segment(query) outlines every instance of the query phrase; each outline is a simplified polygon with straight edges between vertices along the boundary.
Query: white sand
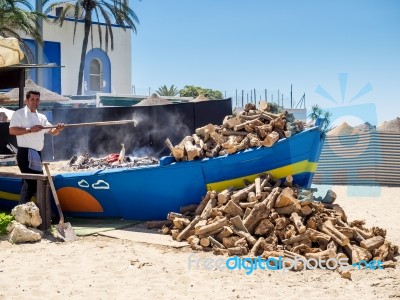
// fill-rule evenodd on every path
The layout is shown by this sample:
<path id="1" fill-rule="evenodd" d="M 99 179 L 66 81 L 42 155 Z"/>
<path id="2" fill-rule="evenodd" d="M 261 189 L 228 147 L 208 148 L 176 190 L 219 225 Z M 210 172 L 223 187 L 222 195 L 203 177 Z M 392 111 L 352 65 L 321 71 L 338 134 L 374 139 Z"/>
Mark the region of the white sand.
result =
<path id="1" fill-rule="evenodd" d="M 248 299 L 256 298 L 261 299 L 283 298 L 288 299 L 309 298 L 334 299 L 353 299 L 400 298 L 400 264 L 396 269 L 374 270 L 352 270 L 352 280 L 342 279 L 337 272 L 319 270 L 298 272 L 265 271 L 257 270 L 250 275 L 246 275 L 241 271 L 195 269 L 195 264 L 189 271 L 188 260 L 190 254 L 195 253 L 196 258 L 219 258 L 210 253 L 196 253 L 187 248 L 180 249 L 99 236 L 83 237 L 72 243 L 61 243 L 43 239 L 40 243 L 13 245 L 3 239 L 0 243 L 0 299 L 50 299 L 54 298 L 85 299 L 233 299 L 241 298 Z M 349 220 L 361 218 L 366 219 L 368 227 L 378 225 L 388 230 L 387 237 L 400 246 L 400 188 L 381 188 L 380 193 L 377 197 L 347 197 L 347 187 L 332 187 L 338 194 L 337 203 L 342 205 L 346 212 Z"/>

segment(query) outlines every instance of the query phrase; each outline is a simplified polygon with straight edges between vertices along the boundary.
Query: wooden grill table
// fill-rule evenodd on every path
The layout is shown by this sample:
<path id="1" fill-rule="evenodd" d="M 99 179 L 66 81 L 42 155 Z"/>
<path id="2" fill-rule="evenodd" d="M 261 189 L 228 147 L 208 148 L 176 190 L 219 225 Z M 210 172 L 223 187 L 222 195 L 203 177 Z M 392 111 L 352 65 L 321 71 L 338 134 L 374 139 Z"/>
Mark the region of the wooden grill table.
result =
<path id="1" fill-rule="evenodd" d="M 41 174 L 19 173 L 0 172 L 0 177 L 14 178 L 21 179 L 27 179 L 36 180 L 37 184 L 36 204 L 39 209 L 41 218 L 43 223 L 39 226 L 39 230 L 46 231 L 50 229 L 51 223 L 51 203 L 50 199 L 51 195 L 50 190 L 50 186 L 46 175 Z"/>

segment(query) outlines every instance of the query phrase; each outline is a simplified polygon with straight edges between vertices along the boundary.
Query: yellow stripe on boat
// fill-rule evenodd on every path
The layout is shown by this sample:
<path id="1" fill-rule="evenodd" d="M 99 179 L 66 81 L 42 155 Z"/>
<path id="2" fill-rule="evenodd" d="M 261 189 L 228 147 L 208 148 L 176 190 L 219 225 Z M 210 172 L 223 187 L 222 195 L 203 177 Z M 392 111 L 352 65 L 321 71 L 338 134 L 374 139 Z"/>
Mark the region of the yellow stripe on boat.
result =
<path id="1" fill-rule="evenodd" d="M 19 199 L 20 195 L 18 194 L 12 193 L 1 191 L 0 192 L 0 199 L 10 200 L 15 201 L 19 201 Z"/>
<path id="2" fill-rule="evenodd" d="M 289 175 L 294 175 L 308 172 L 313 174 L 317 168 L 317 162 L 310 162 L 307 160 L 302 161 L 285 166 L 270 170 L 266 170 L 266 171 L 255 174 L 228 180 L 217 182 L 207 184 L 207 190 L 211 191 L 212 190 L 221 191 L 231 186 L 236 188 L 240 188 L 244 186 L 243 180 L 245 179 L 249 181 L 254 182 L 255 178 L 261 173 L 266 173 L 271 174 L 272 177 L 277 178 L 284 178 Z"/>

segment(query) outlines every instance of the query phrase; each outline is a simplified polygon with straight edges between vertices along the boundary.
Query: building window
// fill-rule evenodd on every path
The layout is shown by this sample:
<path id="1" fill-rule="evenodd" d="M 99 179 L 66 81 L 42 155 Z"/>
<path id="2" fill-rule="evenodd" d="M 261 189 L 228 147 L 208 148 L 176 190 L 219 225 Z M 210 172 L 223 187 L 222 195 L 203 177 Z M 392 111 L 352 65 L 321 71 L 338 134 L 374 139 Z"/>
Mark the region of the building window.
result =
<path id="1" fill-rule="evenodd" d="M 102 67 L 100 61 L 96 59 L 92 59 L 90 63 L 90 90 L 93 91 L 101 91 L 102 89 Z"/>

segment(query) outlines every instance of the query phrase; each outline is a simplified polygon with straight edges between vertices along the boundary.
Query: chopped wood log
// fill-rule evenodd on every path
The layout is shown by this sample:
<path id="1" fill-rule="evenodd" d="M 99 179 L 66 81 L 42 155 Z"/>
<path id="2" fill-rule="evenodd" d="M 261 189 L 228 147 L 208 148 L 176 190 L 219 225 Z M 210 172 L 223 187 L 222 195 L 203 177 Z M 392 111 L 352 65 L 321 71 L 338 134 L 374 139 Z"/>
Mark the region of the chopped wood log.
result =
<path id="1" fill-rule="evenodd" d="M 180 207 L 180 213 L 183 214 L 187 213 L 188 212 L 195 212 L 196 208 L 197 208 L 198 204 L 190 204 L 192 205 L 188 205 Z"/>
<path id="2" fill-rule="evenodd" d="M 225 246 L 218 241 L 214 238 L 211 236 L 208 237 L 208 238 L 211 243 L 211 245 L 215 246 L 216 247 L 221 249 L 225 249 Z"/>
<path id="3" fill-rule="evenodd" d="M 210 240 L 207 238 L 201 238 L 200 241 L 200 245 L 203 247 L 208 247 L 210 244 Z"/>
<path id="4" fill-rule="evenodd" d="M 238 256 L 242 256 L 247 254 L 248 253 L 248 249 L 245 247 L 232 247 L 227 249 L 228 251 L 228 255 L 231 256 L 237 255 Z"/>
<path id="5" fill-rule="evenodd" d="M 321 245 L 327 245 L 331 239 L 331 236 L 318 231 L 311 228 L 307 228 L 305 235 L 313 242 L 317 242 Z"/>
<path id="6" fill-rule="evenodd" d="M 255 180 L 255 195 L 256 199 L 260 199 L 261 197 L 261 178 L 259 177 L 258 176 Z M 252 202 L 251 198 L 249 202 Z"/>
<path id="7" fill-rule="evenodd" d="M 279 139 L 283 139 L 287 137 L 286 136 L 284 132 L 284 131 L 279 128 L 274 127 L 274 131 L 272 132 L 276 132 L 278 134 L 279 138 Z"/>
<path id="8" fill-rule="evenodd" d="M 300 204 L 296 203 L 298 204 L 293 204 L 288 206 L 279 208 L 275 208 L 276 212 L 281 215 L 290 215 L 295 212 L 299 212 L 301 209 L 301 208 Z"/>
<path id="9" fill-rule="evenodd" d="M 289 223 L 289 220 L 288 219 L 284 217 L 280 217 L 275 219 L 276 229 L 280 230 L 285 228 Z"/>
<path id="10" fill-rule="evenodd" d="M 248 248 L 248 245 L 246 239 L 243 237 L 242 237 L 234 243 L 234 246 L 237 247 L 244 247 Z"/>
<path id="11" fill-rule="evenodd" d="M 190 235 L 187 239 L 187 241 L 191 246 L 194 245 L 198 245 L 200 243 L 200 239 L 197 236 L 193 235 L 191 237 Z"/>
<path id="12" fill-rule="evenodd" d="M 203 197 L 200 203 L 196 209 L 195 212 L 196 215 L 200 215 L 208 203 L 211 198 L 216 198 L 216 191 L 207 191 L 206 195 Z"/>
<path id="13" fill-rule="evenodd" d="M 268 215 L 274 206 L 278 197 L 279 197 L 280 193 L 281 193 L 281 189 L 278 187 L 274 187 L 271 193 L 264 199 L 262 203 L 266 204 L 266 206 L 268 210 Z"/>
<path id="14" fill-rule="evenodd" d="M 379 248 L 374 251 L 374 255 L 373 259 L 376 260 L 380 259 L 378 260 L 384 261 L 388 255 L 389 253 L 389 244 L 386 240 Z"/>
<path id="15" fill-rule="evenodd" d="M 291 245 L 295 243 L 299 243 L 308 240 L 306 239 L 310 240 L 309 239 L 306 235 L 302 234 L 299 235 L 295 236 L 294 236 L 290 238 L 281 240 L 283 241 L 281 242 L 286 245 Z"/>
<path id="16" fill-rule="evenodd" d="M 380 246 L 384 244 L 385 239 L 383 237 L 379 236 L 376 236 L 371 238 L 360 242 L 360 246 L 370 252 L 375 249 L 380 247 Z"/>
<path id="17" fill-rule="evenodd" d="M 315 259 L 328 260 L 326 259 L 335 258 L 336 256 L 336 252 L 331 249 L 327 249 L 327 250 L 315 253 L 306 253 L 305 256 L 308 259 L 312 258 Z"/>
<path id="18" fill-rule="evenodd" d="M 184 228 L 182 232 L 180 232 L 176 239 L 179 242 L 187 238 L 187 237 L 191 235 L 189 234 L 192 229 L 194 229 L 195 225 L 201 220 L 201 217 L 200 216 L 196 216 L 187 227 Z"/>
<path id="19" fill-rule="evenodd" d="M 228 237 L 232 235 L 233 233 L 232 229 L 228 226 L 224 226 L 221 231 L 216 237 L 217 240 L 222 241 L 222 240 L 224 237 Z"/>
<path id="20" fill-rule="evenodd" d="M 273 126 L 274 130 L 279 129 L 283 131 L 285 126 L 285 122 L 286 123 L 281 117 L 279 117 L 272 120 L 270 124 Z"/>
<path id="21" fill-rule="evenodd" d="M 248 206 L 245 210 L 244 214 L 242 218 L 244 219 L 250 214 L 252 209 L 249 207 Z"/>
<path id="22" fill-rule="evenodd" d="M 226 142 L 226 141 L 225 137 L 220 134 L 216 132 L 211 132 L 210 134 L 211 138 L 219 144 L 222 144 Z"/>
<path id="23" fill-rule="evenodd" d="M 215 129 L 214 125 L 210 124 L 208 124 L 204 126 L 196 129 L 195 132 L 196 134 L 204 139 L 204 142 L 207 142 L 210 135 L 210 133 L 215 131 Z"/>
<path id="24" fill-rule="evenodd" d="M 202 238 L 212 236 L 218 235 L 222 230 L 222 228 L 218 228 L 212 231 L 208 231 L 204 233 L 201 233 L 197 236 L 200 238 Z"/>
<path id="25" fill-rule="evenodd" d="M 289 176 L 286 176 L 285 181 L 285 186 L 290 187 L 292 187 L 293 183 L 293 177 L 291 175 L 287 175 Z"/>
<path id="26" fill-rule="evenodd" d="M 372 257 L 371 253 L 369 253 L 366 249 L 359 247 L 355 245 L 347 244 L 344 248 L 350 259 L 352 264 L 355 263 L 357 263 L 362 260 L 369 261 Z"/>
<path id="27" fill-rule="evenodd" d="M 262 253 L 261 257 L 265 259 L 267 259 L 271 257 L 284 257 L 284 253 L 285 252 L 281 251 L 266 250 Z"/>
<path id="28" fill-rule="evenodd" d="M 223 247 L 229 248 L 234 247 L 235 243 L 242 237 L 236 236 L 231 236 L 229 237 L 224 237 L 222 240 L 222 244 L 225 246 Z"/>
<path id="29" fill-rule="evenodd" d="M 193 134 L 192 137 L 195 145 L 202 150 L 204 145 L 204 141 L 196 134 Z"/>
<path id="30" fill-rule="evenodd" d="M 269 133 L 271 133 L 273 129 L 271 125 L 265 124 L 263 125 L 254 127 L 257 134 L 261 139 L 265 139 Z"/>
<path id="31" fill-rule="evenodd" d="M 210 216 L 213 208 L 216 207 L 217 201 L 217 199 L 215 198 L 210 198 L 203 210 L 201 214 L 200 215 L 202 219 L 207 220 Z"/>
<path id="32" fill-rule="evenodd" d="M 306 227 L 304 226 L 302 221 L 298 214 L 295 212 L 294 211 L 291 215 L 290 219 L 294 224 L 297 230 L 300 234 L 304 233 L 306 231 Z"/>
<path id="33" fill-rule="evenodd" d="M 256 202 L 258 199 L 257 200 L 255 192 L 252 192 L 252 191 L 248 193 L 247 201 L 250 202 Z M 261 194 L 260 192 L 260 196 L 261 198 Z"/>
<path id="34" fill-rule="evenodd" d="M 267 235 L 274 230 L 274 226 L 271 222 L 271 221 L 267 219 L 262 219 L 257 226 L 254 231 L 254 234 L 259 235 Z"/>
<path id="35" fill-rule="evenodd" d="M 199 234 L 205 234 L 205 233 L 214 231 L 220 228 L 222 229 L 223 226 L 227 225 L 228 222 L 226 217 L 223 218 L 215 222 L 205 226 L 201 227 L 198 231 Z"/>
<path id="36" fill-rule="evenodd" d="M 244 116 L 238 117 L 240 116 L 235 116 L 237 117 L 230 118 L 226 120 L 223 121 L 223 127 L 226 128 L 232 129 L 236 125 L 238 125 L 242 123 L 241 118 Z"/>
<path id="37" fill-rule="evenodd" d="M 163 227 L 162 225 L 161 232 L 161 233 L 165 235 L 170 233 L 170 228 L 168 226 L 164 225 Z"/>
<path id="38" fill-rule="evenodd" d="M 248 208 L 253 208 L 258 202 L 259 201 L 255 201 L 253 202 L 239 202 L 239 205 L 241 208 L 246 210 Z"/>
<path id="39" fill-rule="evenodd" d="M 176 240 L 178 235 L 179 235 L 179 229 L 171 229 L 170 232 L 172 236 L 172 238 Z"/>
<path id="40" fill-rule="evenodd" d="M 345 246 L 349 244 L 350 243 L 350 239 L 344 235 L 334 227 L 331 221 L 327 221 L 323 223 L 319 228 L 321 231 L 331 236 L 332 239 L 336 242 L 342 246 Z"/>
<path id="41" fill-rule="evenodd" d="M 218 194 L 218 204 L 221 205 L 227 203 L 230 199 L 232 192 L 234 188 L 233 187 L 229 187 L 231 188 L 228 188 L 219 193 Z"/>
<path id="42" fill-rule="evenodd" d="M 243 131 L 239 131 L 229 130 L 225 128 L 222 131 L 222 135 L 227 136 L 247 136 L 248 132 Z"/>
<path id="43" fill-rule="evenodd" d="M 244 219 L 243 223 L 245 227 L 246 227 L 248 232 L 252 232 L 261 220 L 268 217 L 269 213 L 266 204 L 262 203 L 257 203 L 252 210 L 248 216 Z"/>
<path id="44" fill-rule="evenodd" d="M 233 200 L 229 200 L 227 204 L 223 207 L 221 209 L 224 213 L 229 215 L 233 217 L 238 216 L 242 217 L 244 213 L 240 206 L 236 204 Z"/>
<path id="45" fill-rule="evenodd" d="M 196 158 L 200 157 L 202 149 L 193 144 L 193 141 L 186 141 L 184 144 L 184 149 L 189 161 L 193 160 Z"/>
<path id="46" fill-rule="evenodd" d="M 333 250 L 336 254 L 337 252 L 337 243 L 335 241 L 331 241 L 326 245 L 326 249 Z"/>
<path id="47" fill-rule="evenodd" d="M 368 232 L 357 227 L 352 227 L 355 231 L 361 235 L 364 239 L 368 239 L 373 237 L 373 234 L 370 232 Z"/>
<path id="48" fill-rule="evenodd" d="M 262 142 L 261 141 L 262 146 L 266 147 L 270 147 L 274 145 L 279 138 L 279 134 L 277 132 L 273 131 L 274 132 L 269 133 Z"/>
<path id="49" fill-rule="evenodd" d="M 222 249 L 215 246 L 212 247 L 213 251 L 213 254 L 216 255 L 224 255 L 222 256 L 228 255 L 228 253 L 227 249 Z"/>
<path id="50" fill-rule="evenodd" d="M 264 123 L 257 119 L 253 119 L 255 120 L 250 120 L 242 123 L 240 124 L 235 125 L 233 129 L 235 130 L 233 131 L 238 131 L 243 129 L 247 126 L 249 126 L 253 128 L 257 126 L 261 126 L 265 124 Z"/>
<path id="51" fill-rule="evenodd" d="M 190 220 L 186 218 L 174 218 L 172 222 L 173 222 L 174 227 L 178 229 L 182 229 L 189 225 L 190 224 Z"/>
<path id="52" fill-rule="evenodd" d="M 301 206 L 301 209 L 299 213 L 302 215 L 300 216 L 307 216 L 311 214 L 313 212 L 311 208 L 307 205 L 303 206 Z"/>
<path id="53" fill-rule="evenodd" d="M 249 257 L 257 257 L 259 253 L 260 252 L 262 251 L 261 246 L 265 239 L 262 237 L 260 237 L 255 244 L 254 244 L 249 253 Z"/>
<path id="54" fill-rule="evenodd" d="M 257 240 L 249 233 L 244 231 L 239 231 L 233 228 L 232 231 L 233 229 L 234 234 L 235 234 L 241 237 L 244 237 L 251 246 L 255 244 Z"/>
<path id="55" fill-rule="evenodd" d="M 294 197 L 293 195 L 293 191 L 290 187 L 286 187 L 286 188 L 282 190 L 275 203 L 274 207 L 279 208 L 288 206 L 294 204 L 298 202 Z"/>
<path id="56" fill-rule="evenodd" d="M 198 230 L 202 227 L 207 225 L 207 220 L 202 219 L 200 218 L 201 220 L 194 226 L 195 232 L 196 235 L 200 235 L 199 234 Z"/>
<path id="57" fill-rule="evenodd" d="M 182 214 L 173 212 L 169 212 L 171 213 L 168 213 L 167 218 L 168 220 L 172 221 L 176 218 L 182 218 L 186 217 Z"/>
<path id="58" fill-rule="evenodd" d="M 241 218 L 238 216 L 236 216 L 230 219 L 230 223 L 233 225 L 235 230 L 241 231 L 248 232 L 246 227 L 244 225 Z"/>
<path id="59" fill-rule="evenodd" d="M 344 235 L 348 237 L 351 241 L 353 239 L 354 235 L 354 231 L 353 229 L 349 227 L 335 226 L 336 229 Z"/>
<path id="60" fill-rule="evenodd" d="M 236 192 L 231 195 L 231 200 L 232 200 L 237 203 L 240 201 L 246 200 L 248 196 L 248 193 L 252 191 L 254 192 L 255 188 L 255 184 L 254 183 Z"/>
<path id="61" fill-rule="evenodd" d="M 175 159 L 178 160 L 182 159 L 184 156 L 184 148 L 183 144 L 175 147 L 172 144 L 168 138 L 165 142 L 168 147 L 170 150 Z M 187 137 L 184 139 L 188 138 L 190 137 Z"/>
<path id="62" fill-rule="evenodd" d="M 157 228 L 161 228 L 161 227 L 170 225 L 173 223 L 169 220 L 160 220 L 158 221 L 147 221 L 146 224 L 147 228 L 150 229 Z"/>

